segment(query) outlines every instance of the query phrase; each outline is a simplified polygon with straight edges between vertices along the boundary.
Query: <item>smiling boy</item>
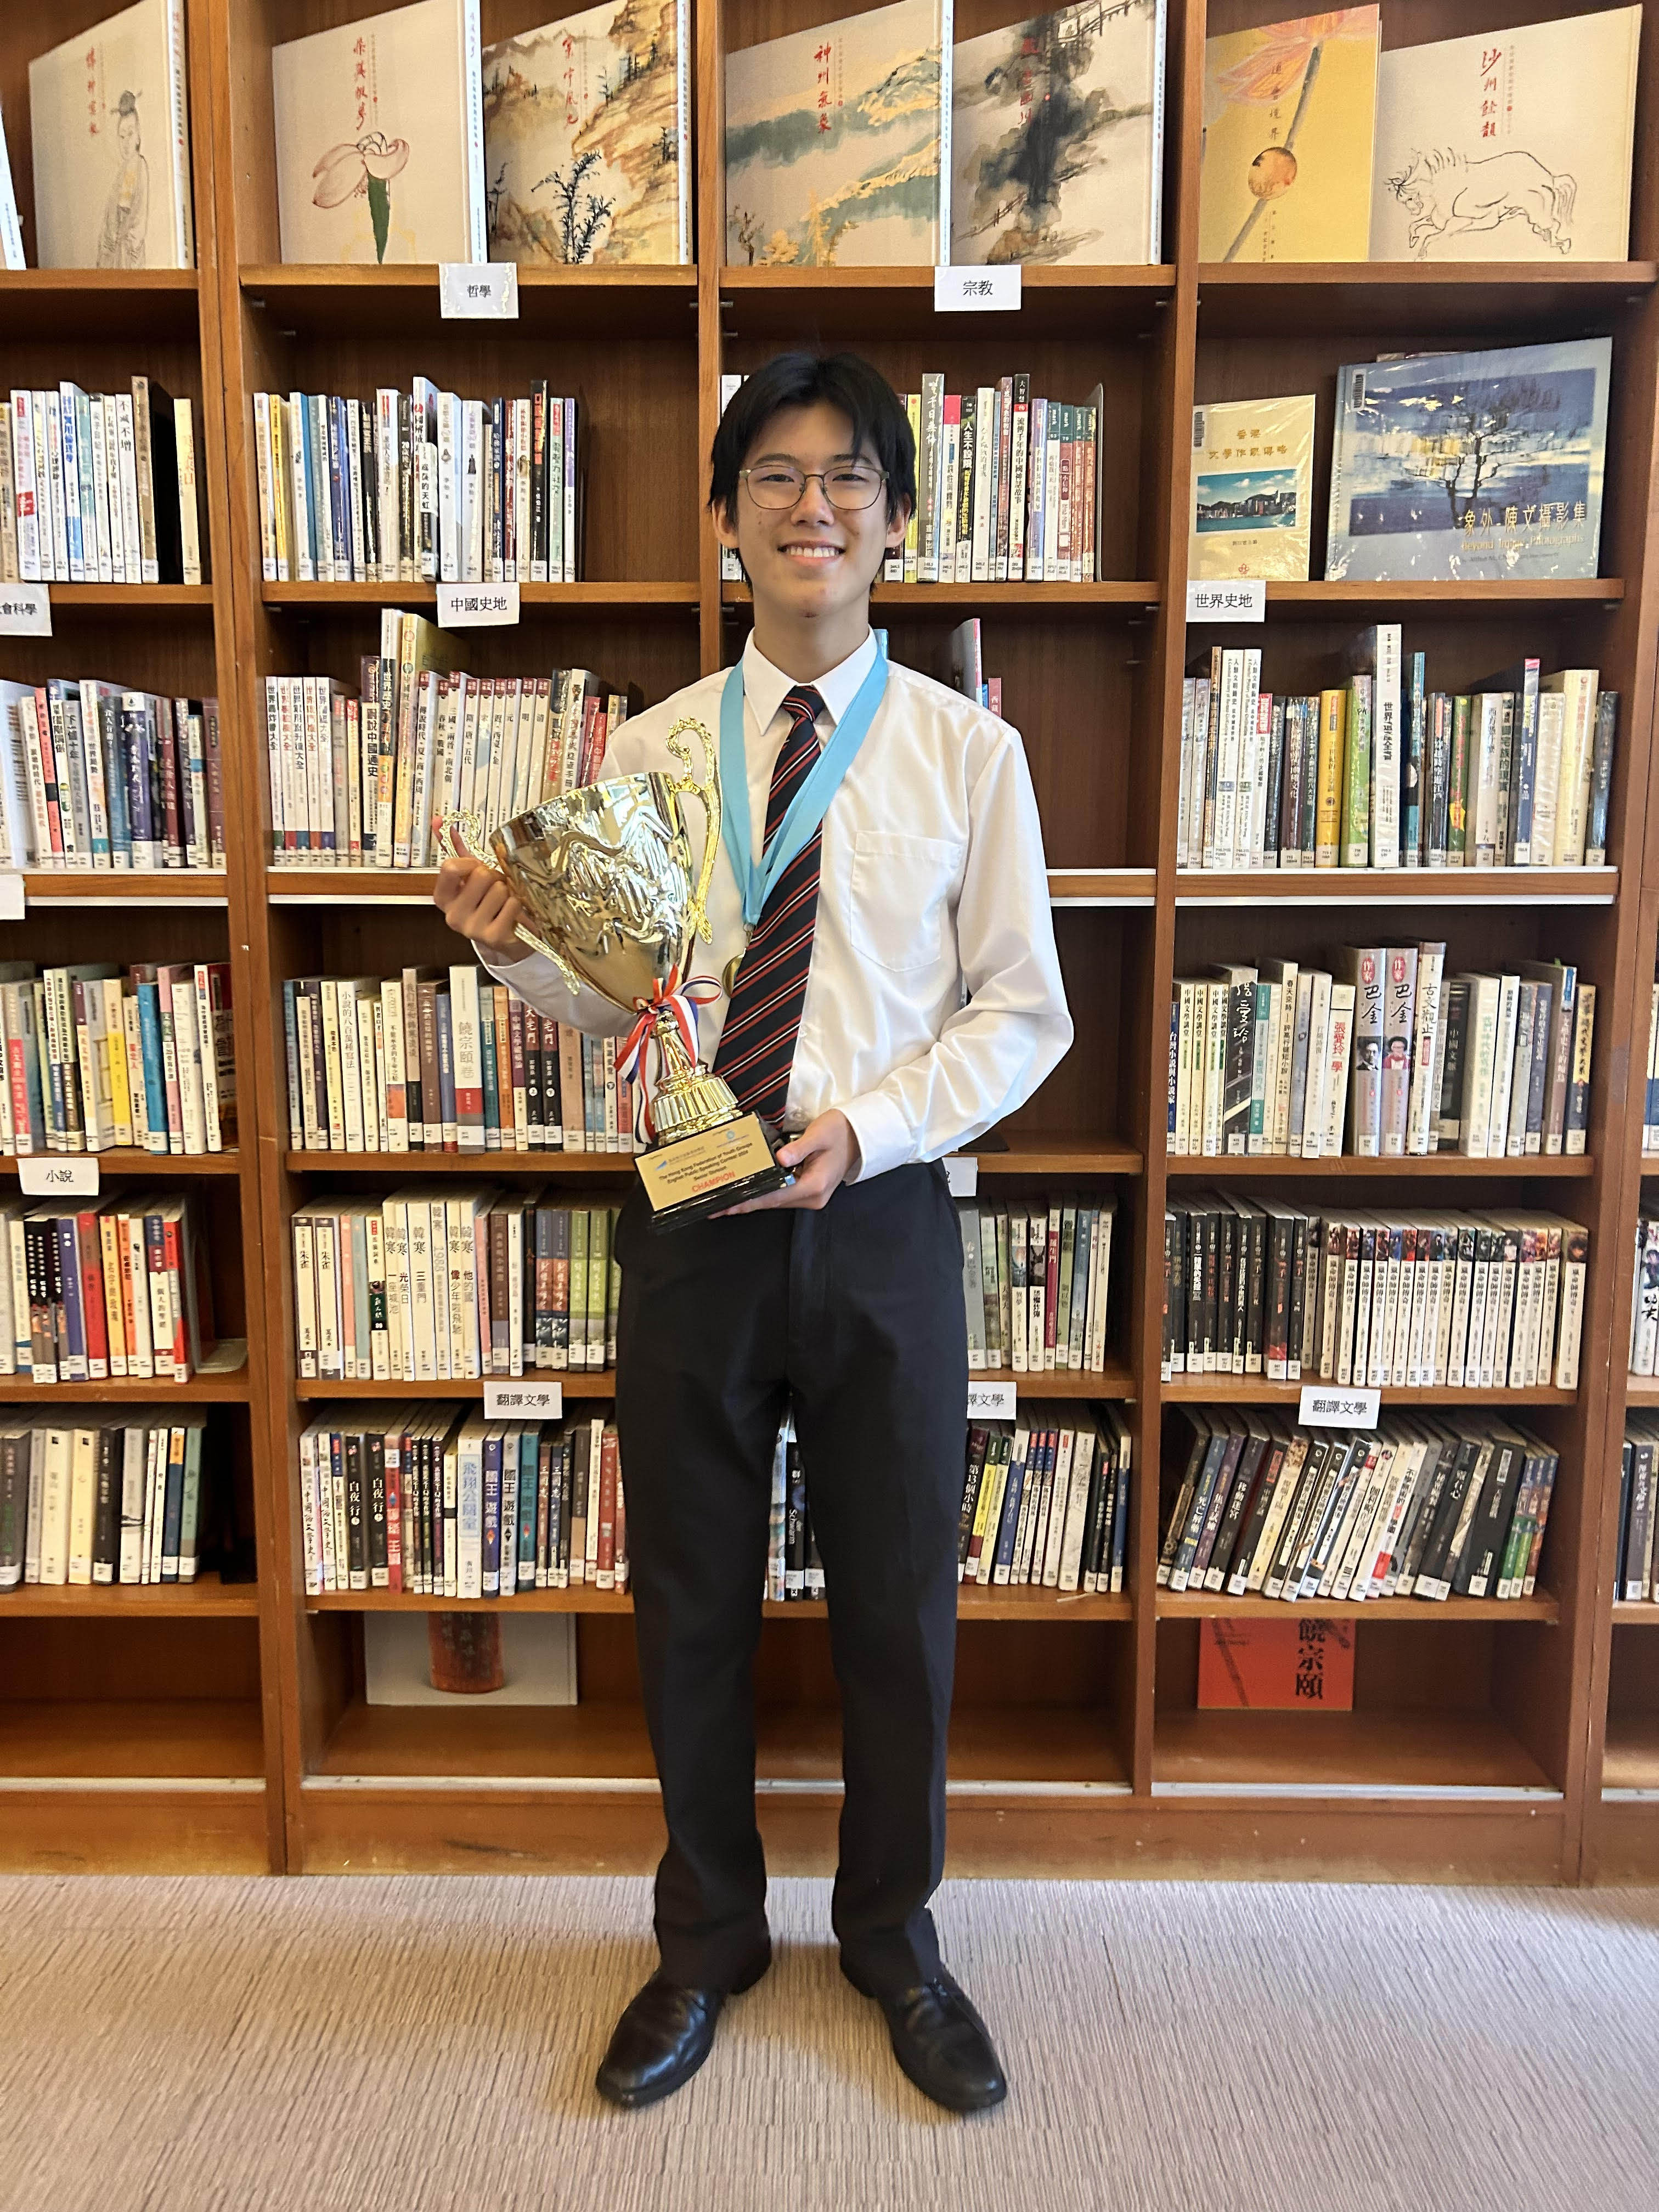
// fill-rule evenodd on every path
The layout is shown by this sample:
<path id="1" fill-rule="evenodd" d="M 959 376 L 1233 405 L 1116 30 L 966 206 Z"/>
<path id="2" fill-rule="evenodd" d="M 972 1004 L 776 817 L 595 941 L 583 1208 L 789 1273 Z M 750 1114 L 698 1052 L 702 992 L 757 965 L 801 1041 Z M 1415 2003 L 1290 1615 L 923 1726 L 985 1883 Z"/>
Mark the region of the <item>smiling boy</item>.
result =
<path id="1" fill-rule="evenodd" d="M 754 1656 L 759 1638 L 775 1439 L 792 1407 L 826 1580 L 831 1650 L 842 1698 L 845 1790 L 831 1916 L 847 1978 L 881 2005 L 900 2066 L 934 2101 L 963 2112 L 999 2103 L 1006 2086 L 985 2025 L 942 1964 L 928 1902 L 942 1875 L 968 1370 L 958 1229 L 940 1161 L 1023 1103 L 1072 1042 L 1053 936 L 1040 826 L 1018 733 L 975 703 L 887 658 L 868 618 L 871 588 L 915 503 L 915 446 L 901 400 L 857 356 L 787 354 L 749 377 L 726 409 L 712 450 L 710 505 L 721 543 L 738 550 L 753 589 L 754 625 L 736 672 L 705 678 L 622 726 L 605 764 L 611 774 L 674 768 L 664 738 L 683 715 L 717 731 L 728 683 L 741 714 L 748 788 L 723 794 L 748 820 L 747 881 L 723 854 L 708 893 L 709 939 L 694 964 L 726 986 L 704 1015 L 701 1049 L 739 1099 L 781 1128 L 793 1183 L 700 1225 L 656 1235 L 637 1190 L 622 1211 L 617 1401 L 641 1683 L 669 1838 L 655 1883 L 659 1968 L 623 2013 L 597 2078 L 605 2097 L 636 2107 L 676 2089 L 707 2057 L 725 1998 L 751 1985 L 769 1965 L 763 1856 L 755 1816 Z M 590 1030 L 621 1034 L 630 1019 L 515 944 L 520 910 L 502 878 L 477 862 L 449 861 L 435 899 L 495 973 L 541 1012 Z M 788 806 L 835 738 L 841 778 L 784 828 Z"/>

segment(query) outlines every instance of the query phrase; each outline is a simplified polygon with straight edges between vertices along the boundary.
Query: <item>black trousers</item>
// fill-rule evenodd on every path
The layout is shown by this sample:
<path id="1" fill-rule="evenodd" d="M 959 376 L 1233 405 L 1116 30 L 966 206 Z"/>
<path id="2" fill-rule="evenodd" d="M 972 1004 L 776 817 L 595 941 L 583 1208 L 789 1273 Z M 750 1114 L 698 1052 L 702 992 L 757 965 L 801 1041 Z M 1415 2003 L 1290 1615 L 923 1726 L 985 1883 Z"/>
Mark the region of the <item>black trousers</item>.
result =
<path id="1" fill-rule="evenodd" d="M 638 1192 L 625 1205 L 617 1235 L 622 1278 L 617 1402 L 640 1667 L 670 1840 L 656 1879 L 655 1929 L 665 1972 L 690 1984 L 729 1988 L 768 1956 L 763 1853 L 755 1815 L 754 1658 L 759 1639 L 775 1441 L 791 1400 L 826 1584 L 832 1655 L 842 1698 L 845 1790 L 831 1920 L 845 1960 L 872 1987 L 901 1989 L 937 1972 L 939 1954 L 928 1901 L 942 1875 L 946 1742 L 955 1653 L 957 1531 L 964 1471 L 967 1369 L 960 1235 L 942 1167 L 912 1165 L 837 1191 L 823 1211 L 773 1210 L 658 1235 Z"/>

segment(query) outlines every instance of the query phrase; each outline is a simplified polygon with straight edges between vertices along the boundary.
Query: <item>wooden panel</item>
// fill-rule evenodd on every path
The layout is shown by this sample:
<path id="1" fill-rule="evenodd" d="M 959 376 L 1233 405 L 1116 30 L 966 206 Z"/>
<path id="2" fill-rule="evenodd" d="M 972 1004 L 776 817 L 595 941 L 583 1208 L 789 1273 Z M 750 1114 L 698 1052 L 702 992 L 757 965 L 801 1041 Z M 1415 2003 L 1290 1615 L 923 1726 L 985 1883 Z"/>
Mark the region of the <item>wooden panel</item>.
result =
<path id="1" fill-rule="evenodd" d="M 120 1875 L 261 1874 L 269 1871 L 266 1794 L 262 1787 L 232 1793 L 210 1790 L 172 1790 L 161 1788 L 112 1791 L 66 1789 L 0 1790 L 0 1869 L 8 1873 Z"/>

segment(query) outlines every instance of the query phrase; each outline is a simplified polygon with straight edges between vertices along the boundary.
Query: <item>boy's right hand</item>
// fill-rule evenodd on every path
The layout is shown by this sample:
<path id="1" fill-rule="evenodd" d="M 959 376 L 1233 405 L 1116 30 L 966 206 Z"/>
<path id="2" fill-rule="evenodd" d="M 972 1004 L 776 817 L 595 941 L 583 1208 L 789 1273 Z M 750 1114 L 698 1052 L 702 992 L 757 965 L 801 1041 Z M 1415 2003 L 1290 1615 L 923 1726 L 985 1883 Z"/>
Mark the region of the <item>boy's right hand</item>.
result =
<path id="1" fill-rule="evenodd" d="M 440 867 L 433 897 L 451 928 L 501 962 L 514 962 L 530 957 L 530 949 L 515 939 L 515 927 L 527 918 L 504 878 L 483 862 L 470 855 L 447 858 Z"/>

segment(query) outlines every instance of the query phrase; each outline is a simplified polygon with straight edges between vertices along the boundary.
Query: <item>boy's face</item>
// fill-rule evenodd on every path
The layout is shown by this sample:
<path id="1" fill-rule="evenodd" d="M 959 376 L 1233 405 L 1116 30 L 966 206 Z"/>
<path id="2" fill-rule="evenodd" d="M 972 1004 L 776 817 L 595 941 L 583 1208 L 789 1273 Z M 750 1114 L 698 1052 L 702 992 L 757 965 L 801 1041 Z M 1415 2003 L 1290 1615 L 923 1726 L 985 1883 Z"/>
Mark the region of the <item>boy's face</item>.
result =
<path id="1" fill-rule="evenodd" d="M 757 503 L 750 488 L 754 477 L 741 477 L 731 521 L 716 508 L 715 527 L 721 544 L 738 551 L 757 599 L 793 619 L 818 620 L 865 603 L 887 551 L 902 544 L 908 520 L 908 505 L 890 514 L 884 481 L 872 505 L 860 510 L 836 507 L 828 500 L 820 476 L 855 459 L 876 469 L 879 465 L 869 447 L 854 451 L 851 422 L 839 410 L 823 402 L 780 410 L 768 421 L 744 459 L 745 469 L 758 473 L 790 463 L 810 477 L 799 500 L 782 509 Z"/>

